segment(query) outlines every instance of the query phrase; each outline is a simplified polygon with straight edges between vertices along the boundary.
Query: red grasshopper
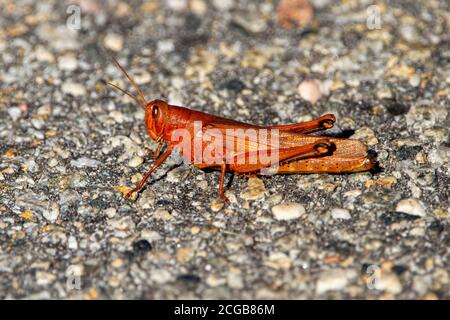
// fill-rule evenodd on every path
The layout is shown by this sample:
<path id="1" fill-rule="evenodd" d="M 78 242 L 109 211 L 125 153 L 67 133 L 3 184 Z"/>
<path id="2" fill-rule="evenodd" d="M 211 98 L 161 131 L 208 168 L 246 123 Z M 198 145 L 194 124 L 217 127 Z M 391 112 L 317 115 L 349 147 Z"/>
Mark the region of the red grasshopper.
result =
<path id="1" fill-rule="evenodd" d="M 227 171 L 252 174 L 295 173 L 316 173 L 320 172 L 337 173 L 345 173 L 365 171 L 373 168 L 376 162 L 367 155 L 367 148 L 365 144 L 357 140 L 309 135 L 311 133 L 331 128 L 336 120 L 335 115 L 327 114 L 311 121 L 287 125 L 273 126 L 258 126 L 220 117 L 178 106 L 168 104 L 161 100 L 155 100 L 148 102 L 135 83 L 122 66 L 114 59 L 115 63 L 127 77 L 138 93 L 137 97 L 111 83 L 107 83 L 129 96 L 145 109 L 145 122 L 146 130 L 151 139 L 159 143 L 155 152 L 149 151 L 156 160 L 154 164 L 136 187 L 127 194 L 127 198 L 142 189 L 152 172 L 164 162 L 173 151 L 178 150 L 187 161 L 200 168 L 220 169 L 219 196 L 225 201 L 229 201 L 224 194 L 224 178 Z M 265 152 L 273 161 L 260 161 L 261 152 Z M 242 134 L 242 130 L 256 132 L 256 135 Z M 265 133 L 267 139 L 258 139 L 260 132 Z M 210 151 L 210 157 L 203 157 L 206 150 Z M 200 150 L 200 158 L 196 157 L 196 150 Z M 161 154 L 164 142 L 166 146 L 165 151 Z M 200 134 L 203 139 L 196 139 Z M 180 144 L 180 135 L 183 140 Z M 223 143 L 223 137 L 227 142 Z"/>

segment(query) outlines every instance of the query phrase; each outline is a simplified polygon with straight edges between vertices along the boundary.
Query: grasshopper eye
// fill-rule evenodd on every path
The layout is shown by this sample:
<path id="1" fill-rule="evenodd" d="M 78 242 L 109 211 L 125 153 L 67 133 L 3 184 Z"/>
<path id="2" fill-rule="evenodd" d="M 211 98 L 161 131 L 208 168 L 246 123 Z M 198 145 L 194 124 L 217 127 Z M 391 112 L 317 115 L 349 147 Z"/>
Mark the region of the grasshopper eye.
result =
<path id="1" fill-rule="evenodd" d="M 157 118 L 159 114 L 159 110 L 157 106 L 153 106 L 152 111 L 152 118 L 155 119 Z"/>

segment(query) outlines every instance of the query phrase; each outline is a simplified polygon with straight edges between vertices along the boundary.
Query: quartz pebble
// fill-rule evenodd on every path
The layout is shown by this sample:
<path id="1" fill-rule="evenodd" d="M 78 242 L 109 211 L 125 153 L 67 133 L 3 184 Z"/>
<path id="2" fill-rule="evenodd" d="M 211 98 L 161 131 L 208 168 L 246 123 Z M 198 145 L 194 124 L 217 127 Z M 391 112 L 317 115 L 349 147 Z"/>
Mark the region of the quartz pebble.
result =
<path id="1" fill-rule="evenodd" d="M 272 208 L 272 212 L 276 220 L 291 220 L 300 218 L 301 216 L 305 214 L 305 208 L 301 204 L 293 202 L 287 202 L 289 203 L 285 203 L 277 205 L 273 207 Z"/>
<path id="2" fill-rule="evenodd" d="M 104 43 L 105 47 L 113 51 L 117 52 L 123 49 L 123 39 L 121 35 L 114 33 L 109 33 L 105 36 L 104 41 Z"/>
<path id="3" fill-rule="evenodd" d="M 85 87 L 81 84 L 72 82 L 68 81 L 70 82 L 65 82 L 62 86 L 62 91 L 67 94 L 70 94 L 74 96 L 82 96 L 86 95 L 86 91 Z"/>
<path id="4" fill-rule="evenodd" d="M 346 220 L 351 219 L 351 216 L 349 211 L 345 209 L 339 208 L 333 208 L 331 211 L 331 215 L 333 219 L 339 219 Z"/>
<path id="5" fill-rule="evenodd" d="M 412 198 L 407 198 L 409 199 L 404 199 L 399 202 L 398 203 L 396 207 L 396 211 L 406 213 L 412 215 L 421 217 L 425 217 L 426 216 L 426 212 L 423 205 L 419 200 Z"/>
<path id="6" fill-rule="evenodd" d="M 315 104 L 321 97 L 322 96 L 320 87 L 316 80 L 303 80 L 298 87 L 298 92 L 301 97 L 305 100 L 311 102 L 309 103 Z"/>

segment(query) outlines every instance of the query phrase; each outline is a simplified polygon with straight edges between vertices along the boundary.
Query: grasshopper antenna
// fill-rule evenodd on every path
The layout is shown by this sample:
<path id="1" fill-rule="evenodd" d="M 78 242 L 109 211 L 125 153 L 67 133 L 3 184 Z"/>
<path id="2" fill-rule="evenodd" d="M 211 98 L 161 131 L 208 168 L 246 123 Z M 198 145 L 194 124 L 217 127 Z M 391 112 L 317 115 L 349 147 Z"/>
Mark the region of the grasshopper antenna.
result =
<path id="1" fill-rule="evenodd" d="M 135 89 L 145 105 L 147 104 L 147 101 L 144 96 L 135 83 L 125 70 L 116 59 L 114 56 L 111 56 L 113 60 L 117 66 L 125 75 L 132 84 Z"/>
<path id="2" fill-rule="evenodd" d="M 111 86 L 125 94 L 132 98 L 133 100 L 137 102 L 140 106 L 145 107 L 145 106 L 141 100 L 140 100 L 136 97 L 130 93 L 116 85 L 110 82 L 107 82 L 105 83 Z"/>

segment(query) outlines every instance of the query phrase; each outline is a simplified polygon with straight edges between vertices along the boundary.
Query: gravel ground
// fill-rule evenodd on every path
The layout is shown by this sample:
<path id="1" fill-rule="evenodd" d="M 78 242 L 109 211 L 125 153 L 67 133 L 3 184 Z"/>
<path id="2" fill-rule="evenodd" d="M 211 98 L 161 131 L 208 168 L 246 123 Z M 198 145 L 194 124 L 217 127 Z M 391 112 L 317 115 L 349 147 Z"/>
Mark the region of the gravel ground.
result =
<path id="1" fill-rule="evenodd" d="M 0 298 L 80 298 L 84 299 L 161 298 L 276 298 L 449 299 L 450 214 L 448 204 L 449 165 L 450 17 L 448 1 L 375 1 L 347 1 L 314 0 L 315 20 L 307 27 L 284 29 L 277 23 L 276 1 L 191 0 L 147 1 L 0 1 Z M 309 119 L 331 112 L 339 118 L 332 133 L 365 141 L 378 158 L 380 168 L 371 172 L 343 175 L 277 175 L 254 179 L 227 174 L 229 206 L 216 201 L 219 172 L 205 172 L 182 163 L 174 156 L 159 169 L 135 202 L 125 199 L 113 186 L 134 186 L 153 163 L 144 146 L 156 147 L 145 134 L 142 112 L 131 100 L 104 86 L 111 79 L 123 87 L 131 87 L 109 58 L 111 54 L 119 58 L 149 99 L 161 98 L 199 110 L 257 124 L 285 124 Z M 299 83 L 313 78 L 321 98 L 314 104 L 302 98 Z"/>

